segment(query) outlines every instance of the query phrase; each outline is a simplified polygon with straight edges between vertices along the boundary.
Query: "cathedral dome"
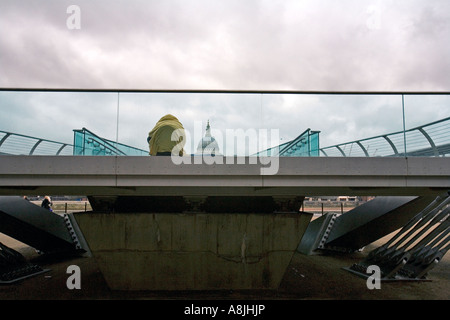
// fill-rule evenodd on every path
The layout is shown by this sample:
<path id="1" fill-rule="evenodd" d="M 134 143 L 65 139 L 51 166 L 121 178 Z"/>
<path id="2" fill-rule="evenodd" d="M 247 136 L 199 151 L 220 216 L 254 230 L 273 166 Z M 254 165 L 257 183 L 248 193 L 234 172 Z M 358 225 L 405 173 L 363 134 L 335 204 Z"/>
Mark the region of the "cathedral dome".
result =
<path id="1" fill-rule="evenodd" d="M 210 127 L 209 120 L 207 124 L 205 136 L 199 141 L 197 149 L 197 154 L 218 155 L 219 153 L 219 147 L 217 142 L 214 137 L 211 136 Z"/>

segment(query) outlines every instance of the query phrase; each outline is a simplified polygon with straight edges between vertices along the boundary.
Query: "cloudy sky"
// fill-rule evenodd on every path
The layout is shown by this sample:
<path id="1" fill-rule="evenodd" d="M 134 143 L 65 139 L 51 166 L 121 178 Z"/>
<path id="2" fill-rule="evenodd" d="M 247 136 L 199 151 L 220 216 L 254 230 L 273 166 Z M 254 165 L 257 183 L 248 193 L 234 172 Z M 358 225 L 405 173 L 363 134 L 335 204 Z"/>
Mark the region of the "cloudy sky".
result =
<path id="1" fill-rule="evenodd" d="M 290 90 L 311 91 L 450 91 L 450 2 L 446 0 L 380 0 L 376 1 L 348 0 L 279 0 L 233 0 L 83 1 L 30 1 L 0 0 L 0 88 L 146 89 Z M 0 92 L 0 130 L 22 133 L 72 143 L 72 130 L 86 127 L 104 137 L 146 149 L 145 136 L 159 118 L 168 112 L 176 115 L 193 134 L 197 123 L 204 127 L 208 118 L 218 137 L 230 128 L 279 129 L 281 142 L 294 138 L 308 128 L 321 131 L 321 146 L 402 130 L 402 96 L 280 95 L 258 94 L 160 94 L 70 93 L 48 93 Z M 406 127 L 412 127 L 450 116 L 450 99 L 445 96 L 405 96 Z"/>

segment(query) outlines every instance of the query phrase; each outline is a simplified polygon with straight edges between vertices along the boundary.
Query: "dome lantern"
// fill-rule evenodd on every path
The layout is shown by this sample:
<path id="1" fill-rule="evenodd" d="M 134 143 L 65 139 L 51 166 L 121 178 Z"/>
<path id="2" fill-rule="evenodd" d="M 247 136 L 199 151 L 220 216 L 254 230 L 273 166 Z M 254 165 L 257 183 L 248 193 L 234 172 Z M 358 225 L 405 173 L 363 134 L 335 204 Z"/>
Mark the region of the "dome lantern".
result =
<path id="1" fill-rule="evenodd" d="M 210 125 L 209 120 L 208 120 L 206 128 L 205 136 L 199 141 L 197 149 L 197 154 L 215 155 L 219 155 L 219 147 L 217 142 L 213 136 L 211 136 L 211 129 Z"/>

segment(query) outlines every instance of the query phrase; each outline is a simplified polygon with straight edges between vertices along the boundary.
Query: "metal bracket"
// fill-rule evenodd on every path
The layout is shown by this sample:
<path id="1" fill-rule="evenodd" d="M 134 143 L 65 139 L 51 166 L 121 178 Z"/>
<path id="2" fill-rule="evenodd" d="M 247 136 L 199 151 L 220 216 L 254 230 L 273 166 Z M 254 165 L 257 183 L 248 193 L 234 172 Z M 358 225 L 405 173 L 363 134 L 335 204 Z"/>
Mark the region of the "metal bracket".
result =
<path id="1" fill-rule="evenodd" d="M 90 257 L 93 255 L 92 254 L 88 245 L 87 241 L 86 241 L 82 232 L 78 225 L 77 221 L 72 213 L 67 213 L 69 214 L 64 214 L 64 219 L 69 232 L 72 238 L 73 242 L 75 246 L 75 249 L 83 253 L 84 256 Z"/>
<path id="2" fill-rule="evenodd" d="M 65 223 L 76 249 L 77 250 L 82 249 L 81 245 L 73 226 L 69 217 L 67 214 L 64 214 L 63 218 L 64 218 Z"/>
<path id="3" fill-rule="evenodd" d="M 12 249 L 1 243 L 0 244 L 0 284 L 10 284 L 48 271 L 51 269 L 44 269 L 37 265 L 29 263 L 20 253 Z"/>
<path id="4" fill-rule="evenodd" d="M 317 249 L 325 249 L 325 244 L 327 241 L 334 224 L 338 215 L 339 214 L 331 214 L 331 216 L 327 226 L 326 227 L 323 233 L 322 237 L 319 242 Z"/>
<path id="5" fill-rule="evenodd" d="M 379 280 L 390 281 L 396 280 L 409 281 L 427 281 L 426 276 L 429 271 L 434 268 L 450 248 L 450 207 L 450 196 L 444 199 L 437 197 L 433 202 L 413 218 L 384 245 L 371 251 L 364 260 L 349 267 L 344 269 L 363 277 L 367 277 L 366 271 L 368 266 L 375 265 L 380 268 L 382 278 Z"/>
<path id="6" fill-rule="evenodd" d="M 316 249 L 323 249 L 338 215 L 338 214 L 328 213 L 312 221 L 308 226 L 297 249 L 298 252 L 309 255 L 316 254 L 320 253 Z"/>

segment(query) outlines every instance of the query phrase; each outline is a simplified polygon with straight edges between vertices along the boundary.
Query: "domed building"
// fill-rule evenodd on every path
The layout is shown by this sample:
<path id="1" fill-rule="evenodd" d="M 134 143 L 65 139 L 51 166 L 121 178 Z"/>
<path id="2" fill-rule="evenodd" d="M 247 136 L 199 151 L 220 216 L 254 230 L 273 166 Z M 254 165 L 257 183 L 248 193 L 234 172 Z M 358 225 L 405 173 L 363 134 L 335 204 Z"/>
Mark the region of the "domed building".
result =
<path id="1" fill-rule="evenodd" d="M 205 136 L 199 141 L 196 154 L 201 155 L 203 154 L 208 155 L 220 155 L 219 147 L 217 142 L 214 137 L 211 136 L 211 130 L 210 125 L 208 119 Z"/>

